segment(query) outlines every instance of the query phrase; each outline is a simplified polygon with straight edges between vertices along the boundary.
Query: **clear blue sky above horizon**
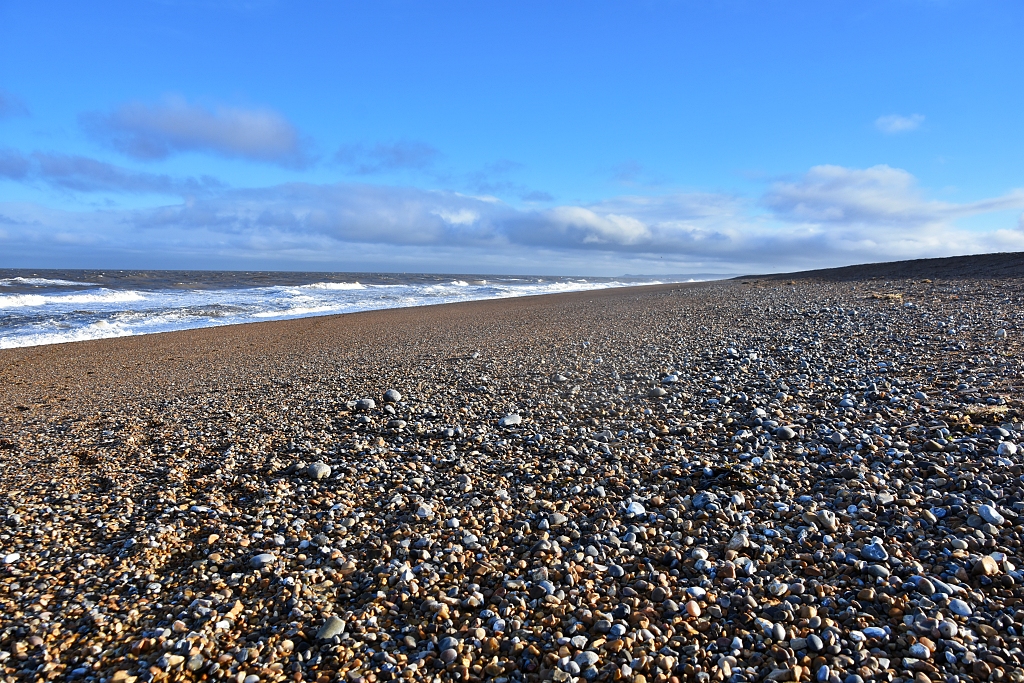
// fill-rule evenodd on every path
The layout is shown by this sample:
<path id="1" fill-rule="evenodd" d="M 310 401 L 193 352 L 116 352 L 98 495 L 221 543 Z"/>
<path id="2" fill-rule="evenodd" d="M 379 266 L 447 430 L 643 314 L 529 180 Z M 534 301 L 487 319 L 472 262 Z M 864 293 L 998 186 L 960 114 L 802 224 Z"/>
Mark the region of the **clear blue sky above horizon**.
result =
<path id="1" fill-rule="evenodd" d="M 0 267 L 177 267 L 611 274 L 622 273 L 770 271 L 926 256 L 1024 250 L 1024 60 L 1020 56 L 1024 6 L 1018 2 L 891 0 L 886 2 L 374 3 L 186 2 L 6 3 L 0 7 Z"/>

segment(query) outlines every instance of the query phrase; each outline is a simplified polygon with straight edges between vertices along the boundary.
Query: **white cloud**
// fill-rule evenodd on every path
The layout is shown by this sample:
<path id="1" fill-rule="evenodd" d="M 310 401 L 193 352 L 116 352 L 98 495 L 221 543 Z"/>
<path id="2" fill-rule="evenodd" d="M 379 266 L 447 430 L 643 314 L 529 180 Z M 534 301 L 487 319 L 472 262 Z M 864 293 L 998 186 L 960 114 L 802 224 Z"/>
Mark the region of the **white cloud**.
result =
<path id="1" fill-rule="evenodd" d="M 294 167 L 304 166 L 310 161 L 305 144 L 295 127 L 279 113 L 265 108 L 248 109 L 222 106 L 211 108 L 189 103 L 181 97 L 169 96 L 156 105 L 135 102 L 122 105 L 109 114 L 90 114 L 82 117 L 82 124 L 90 134 L 109 146 L 132 158 L 143 160 L 163 159 L 176 153 L 192 151 L 209 152 L 227 157 L 247 159 Z"/>
<path id="2" fill-rule="evenodd" d="M 648 242 L 652 236 L 648 226 L 641 221 L 631 216 L 613 213 L 597 213 L 587 208 L 572 206 L 555 207 L 541 214 L 543 222 L 550 228 L 555 229 L 562 238 L 584 245 L 629 246 Z"/>
<path id="3" fill-rule="evenodd" d="M 438 209 L 431 212 L 434 215 L 438 216 L 447 223 L 453 225 L 471 225 L 480 219 L 480 214 L 474 211 L 467 209 L 461 209 L 454 211 Z"/>
<path id="4" fill-rule="evenodd" d="M 958 225 L 962 218 L 1024 207 L 1024 190 L 974 202 L 958 203 L 930 199 L 909 172 L 886 166 L 858 169 L 818 165 L 799 177 L 770 185 L 759 199 L 715 193 L 681 193 L 657 196 L 624 196 L 590 204 L 564 205 L 545 210 L 518 209 L 491 197 L 473 197 L 457 193 L 373 185 L 296 183 L 242 190 L 218 188 L 176 204 L 146 210 L 55 212 L 28 205 L 0 205 L 0 214 L 9 217 L 6 247 L 9 254 L 33 248 L 46 255 L 48 234 L 72 235 L 91 248 L 167 254 L 188 253 L 191 258 L 262 259 L 261 263 L 323 263 L 336 258 L 363 263 L 362 268 L 432 269 L 485 272 L 491 269 L 551 272 L 557 263 L 565 272 L 763 272 L 966 253 L 1024 250 L 1024 232 L 1013 218 L 1002 230 L 977 230 Z"/>
<path id="5" fill-rule="evenodd" d="M 878 117 L 875 121 L 875 126 L 881 131 L 885 133 L 892 134 L 907 132 L 915 130 L 922 124 L 925 118 L 922 114 L 913 114 L 909 116 L 905 116 L 896 114 L 892 114 Z"/>
<path id="6" fill-rule="evenodd" d="M 918 187 L 916 177 L 904 170 L 881 165 L 865 169 L 853 169 L 830 165 L 814 166 L 802 177 L 795 181 L 774 183 L 763 200 L 778 216 L 792 222 L 827 224 L 850 227 L 919 229 L 946 223 L 961 217 L 1013 208 L 1024 204 L 1024 190 L 1017 190 L 998 197 L 960 204 L 926 199 Z"/>

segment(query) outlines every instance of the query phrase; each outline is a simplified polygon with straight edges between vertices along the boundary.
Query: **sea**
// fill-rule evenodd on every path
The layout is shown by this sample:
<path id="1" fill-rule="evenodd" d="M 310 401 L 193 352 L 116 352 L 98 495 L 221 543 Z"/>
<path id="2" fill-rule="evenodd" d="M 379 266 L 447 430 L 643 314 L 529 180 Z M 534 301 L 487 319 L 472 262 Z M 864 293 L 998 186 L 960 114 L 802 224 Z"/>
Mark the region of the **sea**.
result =
<path id="1" fill-rule="evenodd" d="M 445 303 L 655 284 L 670 280 L 632 276 L 605 278 L 371 273 L 112 270 L 44 270 L 0 269 L 0 349 L 146 334 L 223 325 Z"/>

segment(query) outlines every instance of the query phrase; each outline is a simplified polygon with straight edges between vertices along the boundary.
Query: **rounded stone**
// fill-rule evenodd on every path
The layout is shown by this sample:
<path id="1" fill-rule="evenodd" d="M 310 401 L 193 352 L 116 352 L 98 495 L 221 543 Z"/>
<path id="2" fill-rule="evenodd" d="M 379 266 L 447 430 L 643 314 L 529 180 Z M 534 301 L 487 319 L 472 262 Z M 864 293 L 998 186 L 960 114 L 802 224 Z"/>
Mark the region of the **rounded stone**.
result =
<path id="1" fill-rule="evenodd" d="M 277 561 L 276 555 L 269 553 L 261 553 L 251 558 L 249 563 L 252 568 L 259 569 L 272 565 Z"/>
<path id="2" fill-rule="evenodd" d="M 317 480 L 325 479 L 330 477 L 332 471 L 330 466 L 322 462 L 317 462 L 308 466 L 307 471 L 307 475 L 310 479 Z"/>

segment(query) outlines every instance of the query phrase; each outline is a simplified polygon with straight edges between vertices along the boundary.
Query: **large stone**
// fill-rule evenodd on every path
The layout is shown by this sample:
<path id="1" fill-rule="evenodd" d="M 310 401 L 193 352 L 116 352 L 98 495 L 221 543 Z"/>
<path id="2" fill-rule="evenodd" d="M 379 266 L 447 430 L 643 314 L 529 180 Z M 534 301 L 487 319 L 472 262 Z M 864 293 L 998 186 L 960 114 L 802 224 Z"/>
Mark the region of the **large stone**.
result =
<path id="1" fill-rule="evenodd" d="M 307 469 L 307 476 L 312 479 L 317 480 L 321 480 L 330 477 L 332 471 L 330 466 L 322 462 L 317 462 L 310 465 Z"/>
<path id="2" fill-rule="evenodd" d="M 783 426 L 775 429 L 775 437 L 781 440 L 791 440 L 797 436 L 797 432 L 789 426 Z"/>
<path id="3" fill-rule="evenodd" d="M 958 616 L 965 617 L 969 617 L 972 613 L 972 609 L 968 603 L 960 599 L 950 599 L 948 605 L 950 611 Z"/>
<path id="4" fill-rule="evenodd" d="M 276 555 L 269 553 L 262 553 L 251 558 L 249 563 L 252 568 L 259 569 L 272 565 L 277 561 Z"/>
<path id="5" fill-rule="evenodd" d="M 995 559 L 989 556 L 983 556 L 974 565 L 972 571 L 975 576 L 993 576 L 1000 573 L 1000 569 L 998 564 Z"/>
<path id="6" fill-rule="evenodd" d="M 1006 522 L 1004 516 L 998 512 L 996 508 L 987 504 L 983 504 L 978 507 L 978 513 L 985 521 L 997 526 L 1003 525 Z"/>
<path id="7" fill-rule="evenodd" d="M 320 629 L 317 634 L 317 639 L 321 640 L 330 639 L 344 632 L 345 628 L 345 622 L 337 616 L 332 615 L 328 618 Z"/>
<path id="8" fill-rule="evenodd" d="M 869 544 L 865 545 L 861 551 L 861 555 L 864 559 L 878 562 L 887 560 L 889 556 L 885 548 L 878 540 Z"/>
<path id="9" fill-rule="evenodd" d="M 816 512 L 816 518 L 819 525 L 824 529 L 830 533 L 835 532 L 838 528 L 838 520 L 836 516 L 832 511 L 823 509 Z"/>

